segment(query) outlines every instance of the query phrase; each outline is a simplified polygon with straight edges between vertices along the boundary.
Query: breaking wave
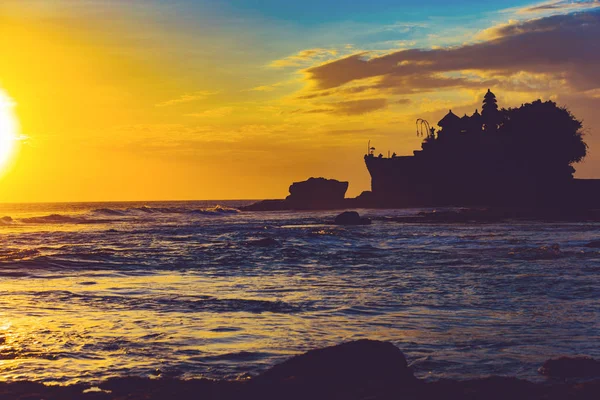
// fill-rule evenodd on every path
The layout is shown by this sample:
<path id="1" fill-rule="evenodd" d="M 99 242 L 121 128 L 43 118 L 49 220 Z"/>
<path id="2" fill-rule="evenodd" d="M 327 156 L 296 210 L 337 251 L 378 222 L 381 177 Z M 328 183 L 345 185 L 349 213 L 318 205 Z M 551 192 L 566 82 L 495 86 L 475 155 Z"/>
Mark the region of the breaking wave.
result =
<path id="1" fill-rule="evenodd" d="M 203 208 L 167 207 L 151 207 L 145 206 L 122 209 L 106 208 L 95 209 L 84 215 L 78 214 L 71 215 L 59 214 L 53 214 L 21 218 L 15 220 L 10 216 L 5 216 L 0 218 L 0 225 L 14 225 L 15 223 L 32 224 L 92 224 L 107 223 L 117 221 L 122 221 L 129 217 L 142 217 L 150 215 L 185 215 L 214 216 L 236 214 L 240 212 L 237 208 L 226 207 L 217 205 L 213 207 Z"/>
<path id="2" fill-rule="evenodd" d="M 213 207 L 193 209 L 185 207 L 150 207 L 148 206 L 134 207 L 123 209 L 118 209 L 104 208 L 93 210 L 92 213 L 96 215 L 109 216 L 130 216 L 154 214 L 181 214 L 212 215 L 233 214 L 240 213 L 239 209 L 217 205 Z"/>
<path id="3" fill-rule="evenodd" d="M 96 222 L 82 217 L 77 217 L 65 215 L 57 214 L 52 214 L 50 215 L 43 216 L 24 218 L 20 219 L 20 222 L 31 224 L 74 224 L 91 223 Z"/>

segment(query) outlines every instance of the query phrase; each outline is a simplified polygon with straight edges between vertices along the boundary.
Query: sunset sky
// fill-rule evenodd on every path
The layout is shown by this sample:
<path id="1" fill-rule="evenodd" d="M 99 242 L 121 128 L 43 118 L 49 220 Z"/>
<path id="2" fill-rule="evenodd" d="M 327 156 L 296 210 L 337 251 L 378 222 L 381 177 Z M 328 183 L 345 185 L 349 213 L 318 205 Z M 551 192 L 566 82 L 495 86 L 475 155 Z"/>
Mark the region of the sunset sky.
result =
<path id="1" fill-rule="evenodd" d="M 370 188 L 370 180 L 362 158 L 369 140 L 382 153 L 410 154 L 421 146 L 413 124 L 417 117 L 436 123 L 451 108 L 458 115 L 481 108 L 481 100 L 488 87 L 496 93 L 500 107 L 516 106 L 538 98 L 555 100 L 584 121 L 590 151 L 586 162 L 576 166 L 578 177 L 600 177 L 600 1 L 490 1 L 314 0 L 292 1 L 268 0 L 1 0 L 0 13 L 0 202 L 282 198 L 291 182 L 317 176 L 350 181 L 349 196 Z"/>

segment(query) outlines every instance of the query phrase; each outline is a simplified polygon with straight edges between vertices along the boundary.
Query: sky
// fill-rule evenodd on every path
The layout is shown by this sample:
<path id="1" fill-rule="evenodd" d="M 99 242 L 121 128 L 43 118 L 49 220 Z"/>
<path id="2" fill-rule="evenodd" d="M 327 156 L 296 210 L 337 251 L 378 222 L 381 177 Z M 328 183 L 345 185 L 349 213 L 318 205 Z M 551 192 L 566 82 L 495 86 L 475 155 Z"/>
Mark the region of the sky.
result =
<path id="1" fill-rule="evenodd" d="M 416 137 L 415 120 L 422 117 L 435 125 L 451 108 L 456 114 L 473 113 L 489 87 L 495 92 L 500 107 L 512 107 L 541 98 L 566 106 L 583 121 L 590 150 L 586 161 L 576 166 L 578 178 L 600 177 L 600 94 L 600 1 L 524 1 L 520 0 L 488 1 L 315 0 L 293 1 L 265 0 L 1 0 L 0 13 L 0 202 L 19 202 L 284 198 L 292 182 L 319 176 L 350 181 L 349 197 L 370 189 L 370 179 L 363 160 L 368 141 L 381 153 L 413 154 L 423 139 Z"/>

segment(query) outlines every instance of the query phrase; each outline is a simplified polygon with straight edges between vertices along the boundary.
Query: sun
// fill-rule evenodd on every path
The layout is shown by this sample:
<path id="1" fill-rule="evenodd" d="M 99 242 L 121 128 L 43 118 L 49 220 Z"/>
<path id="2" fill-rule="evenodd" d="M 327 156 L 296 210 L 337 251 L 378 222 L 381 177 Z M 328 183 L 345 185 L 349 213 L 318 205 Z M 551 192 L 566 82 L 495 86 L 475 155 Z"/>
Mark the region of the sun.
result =
<path id="1" fill-rule="evenodd" d="M 5 172 L 6 168 L 14 156 L 16 144 L 18 138 L 19 128 L 19 124 L 14 112 L 15 103 L 4 90 L 0 89 L 0 177 Z"/>

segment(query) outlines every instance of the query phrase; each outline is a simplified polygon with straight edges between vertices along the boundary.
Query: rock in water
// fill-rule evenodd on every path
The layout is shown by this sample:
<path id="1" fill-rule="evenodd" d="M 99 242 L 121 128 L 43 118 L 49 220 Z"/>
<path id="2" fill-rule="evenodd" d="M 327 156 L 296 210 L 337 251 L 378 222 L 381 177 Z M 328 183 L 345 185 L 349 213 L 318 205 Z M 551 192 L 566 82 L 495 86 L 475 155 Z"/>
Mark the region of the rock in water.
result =
<path id="1" fill-rule="evenodd" d="M 308 180 L 300 182 L 296 182 L 291 185 L 289 189 L 290 194 L 285 201 L 290 208 L 297 209 L 332 209 L 342 207 L 345 195 L 348 188 L 348 182 L 343 182 L 332 179 L 318 178 L 309 178 Z"/>
<path id="2" fill-rule="evenodd" d="M 334 220 L 334 224 L 339 225 L 367 225 L 371 224 L 371 220 L 368 218 L 359 217 L 361 216 L 355 211 L 347 211 L 338 215 Z"/>
<path id="3" fill-rule="evenodd" d="M 264 238 L 246 241 L 245 244 L 249 246 L 263 247 L 280 246 L 279 242 L 275 239 L 269 237 L 265 237 L 267 238 Z"/>
<path id="4" fill-rule="evenodd" d="M 296 356 L 273 367 L 255 378 L 257 382 L 266 383 L 287 383 L 311 386 L 331 386 L 342 385 L 346 387 L 367 382 L 375 383 L 380 387 L 411 384 L 417 381 L 407 363 L 403 353 L 391 343 L 364 339 L 334 346 L 309 351 L 304 354 Z"/>
<path id="5" fill-rule="evenodd" d="M 561 357 L 557 359 L 552 359 L 545 361 L 539 371 L 542 375 L 551 377 L 564 378 L 573 378 L 596 377 L 600 376 L 600 361 L 594 359 L 586 356 L 580 356 L 578 357 Z"/>
<path id="6" fill-rule="evenodd" d="M 245 206 L 240 207 L 240 210 L 245 211 L 279 211 L 288 210 L 289 206 L 287 205 L 285 200 L 279 199 L 271 200 L 264 200 Z"/>

